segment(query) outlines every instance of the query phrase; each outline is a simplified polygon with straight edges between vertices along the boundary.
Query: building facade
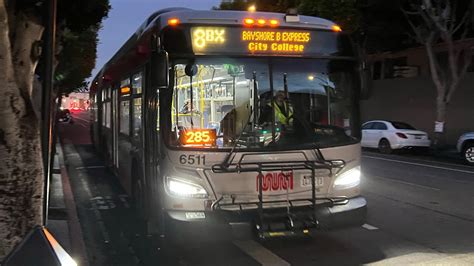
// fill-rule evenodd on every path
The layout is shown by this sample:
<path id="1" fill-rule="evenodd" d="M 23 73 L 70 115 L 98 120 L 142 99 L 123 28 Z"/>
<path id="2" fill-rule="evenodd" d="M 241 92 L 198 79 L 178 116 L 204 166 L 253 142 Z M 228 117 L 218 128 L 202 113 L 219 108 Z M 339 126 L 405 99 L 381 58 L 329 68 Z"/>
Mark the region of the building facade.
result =
<path id="1" fill-rule="evenodd" d="M 431 77 L 428 57 L 424 47 L 419 47 L 397 52 L 391 52 L 371 55 L 369 59 L 372 72 L 372 90 L 370 98 L 361 102 L 362 122 L 377 119 L 400 121 L 406 122 L 421 130 L 428 132 L 433 138 L 436 113 L 436 88 Z M 470 131 L 474 131 L 474 58 L 471 56 L 469 69 L 454 94 L 448 107 L 445 127 L 446 139 L 446 144 L 454 145 L 461 134 Z M 441 64 L 447 64 L 447 58 L 446 47 L 442 44 L 435 47 L 436 56 Z M 474 50 L 474 39 L 467 39 L 462 44 L 469 43 L 470 47 Z"/>

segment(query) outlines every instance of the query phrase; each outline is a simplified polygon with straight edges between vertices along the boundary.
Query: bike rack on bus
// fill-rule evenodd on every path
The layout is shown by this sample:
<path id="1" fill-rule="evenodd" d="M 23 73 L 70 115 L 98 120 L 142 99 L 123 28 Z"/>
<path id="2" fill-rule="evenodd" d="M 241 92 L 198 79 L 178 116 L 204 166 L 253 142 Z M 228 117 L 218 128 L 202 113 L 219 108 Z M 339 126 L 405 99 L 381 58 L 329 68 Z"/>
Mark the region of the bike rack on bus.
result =
<path id="1" fill-rule="evenodd" d="M 294 208 L 294 202 L 309 201 L 313 209 L 312 216 L 313 222 L 318 223 L 315 216 L 316 210 L 316 200 L 325 200 L 330 206 L 347 204 L 348 200 L 345 196 L 329 198 L 325 197 L 318 198 L 316 195 L 315 173 L 316 169 L 328 169 L 330 177 L 340 172 L 346 165 L 345 161 L 341 160 L 325 160 L 319 150 L 314 152 L 317 160 L 310 160 L 303 151 L 291 152 L 285 152 L 280 154 L 302 154 L 306 160 L 300 161 L 256 162 L 255 161 L 245 162 L 244 157 L 249 156 L 274 155 L 274 153 L 244 153 L 236 163 L 233 163 L 235 156 L 227 156 L 228 160 L 226 160 L 221 164 L 212 165 L 212 171 L 215 173 L 229 173 L 254 172 L 258 172 L 258 202 L 235 202 L 235 198 L 232 198 L 232 203 L 220 203 L 225 198 L 222 196 L 210 206 L 212 210 L 221 209 L 226 206 L 234 206 L 238 205 L 242 212 L 244 205 L 257 205 L 259 221 L 258 231 L 262 230 L 264 221 L 263 204 L 280 203 L 287 202 L 287 213 L 290 223 L 293 224 L 293 216 L 289 209 Z M 289 200 L 287 190 L 287 200 L 263 201 L 263 171 L 294 171 L 296 170 L 311 170 L 311 183 L 312 197 L 309 199 L 303 199 Z"/>

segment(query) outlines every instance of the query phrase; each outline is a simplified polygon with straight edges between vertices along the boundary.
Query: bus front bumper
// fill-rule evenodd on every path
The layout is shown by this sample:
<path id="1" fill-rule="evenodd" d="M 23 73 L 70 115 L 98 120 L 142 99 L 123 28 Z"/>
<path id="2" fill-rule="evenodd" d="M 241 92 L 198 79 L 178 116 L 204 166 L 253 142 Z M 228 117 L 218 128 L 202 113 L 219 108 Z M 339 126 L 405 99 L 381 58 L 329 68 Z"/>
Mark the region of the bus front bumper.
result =
<path id="1" fill-rule="evenodd" d="M 329 206 L 328 204 L 322 204 L 316 205 L 316 211 L 310 206 L 295 207 L 291 209 L 291 213 L 295 217 L 295 221 L 300 220 L 304 227 L 310 227 L 318 229 L 327 230 L 349 227 L 359 226 L 365 223 L 367 211 L 367 203 L 364 197 L 360 196 L 348 199 L 345 204 L 341 204 Z M 172 223 L 174 227 L 184 230 L 189 229 L 202 231 L 206 231 L 206 228 L 225 227 L 230 227 L 231 224 L 244 223 L 255 225 L 259 222 L 259 215 L 256 209 L 251 210 L 233 211 L 216 210 L 214 211 L 187 211 L 167 210 L 167 223 Z M 271 228 L 273 222 L 280 221 L 287 216 L 287 208 L 281 208 L 267 209 L 263 209 L 265 221 L 269 223 Z"/>

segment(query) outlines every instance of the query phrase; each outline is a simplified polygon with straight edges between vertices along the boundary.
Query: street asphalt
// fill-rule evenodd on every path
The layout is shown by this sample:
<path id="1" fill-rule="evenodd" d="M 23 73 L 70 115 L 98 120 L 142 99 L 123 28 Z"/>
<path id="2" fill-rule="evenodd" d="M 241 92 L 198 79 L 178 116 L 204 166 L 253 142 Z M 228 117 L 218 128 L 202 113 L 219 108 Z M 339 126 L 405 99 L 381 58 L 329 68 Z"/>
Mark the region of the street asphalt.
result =
<path id="1" fill-rule="evenodd" d="M 364 151 L 362 159 L 362 194 L 368 201 L 368 222 L 361 227 L 325 232 L 314 232 L 311 238 L 272 239 L 262 242 L 250 239 L 203 245 L 198 247 L 176 246 L 165 256 L 142 231 L 136 218 L 132 203 L 111 172 L 103 166 L 103 161 L 90 143 L 88 117 L 86 112 L 73 113 L 74 123 L 61 125 L 60 132 L 67 169 L 76 204 L 90 265 L 320 265 L 351 265 L 370 264 L 393 265 L 419 264 L 432 265 L 474 265 L 474 167 L 431 159 L 427 156 L 408 155 L 404 154 L 384 155 L 371 151 Z"/>

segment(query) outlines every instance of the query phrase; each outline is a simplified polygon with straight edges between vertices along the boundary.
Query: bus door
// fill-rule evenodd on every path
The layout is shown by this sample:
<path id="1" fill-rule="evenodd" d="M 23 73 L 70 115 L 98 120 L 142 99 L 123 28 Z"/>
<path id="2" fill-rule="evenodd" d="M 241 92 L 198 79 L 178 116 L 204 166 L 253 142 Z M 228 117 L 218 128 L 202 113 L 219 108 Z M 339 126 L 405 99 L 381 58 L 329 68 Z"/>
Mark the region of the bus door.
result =
<path id="1" fill-rule="evenodd" d="M 118 125 L 119 117 L 119 112 L 118 107 L 119 109 L 118 100 L 118 91 L 119 90 L 115 89 L 112 92 L 112 124 L 113 138 L 112 153 L 113 163 L 117 170 L 119 166 L 118 159 L 118 139 L 119 123 Z"/>
<path id="2" fill-rule="evenodd" d="M 147 87 L 144 92 L 143 112 L 144 118 L 144 122 L 143 126 L 144 130 L 144 163 L 144 190 L 143 192 L 147 199 L 145 203 L 145 208 L 149 210 L 157 210 L 161 209 L 161 199 L 160 201 L 161 194 L 160 185 L 162 186 L 160 178 L 160 163 L 159 159 L 160 155 L 159 118 L 159 95 L 157 90 Z M 155 217 L 152 219 L 161 219 L 160 212 L 153 211 L 149 213 L 150 217 Z"/>

